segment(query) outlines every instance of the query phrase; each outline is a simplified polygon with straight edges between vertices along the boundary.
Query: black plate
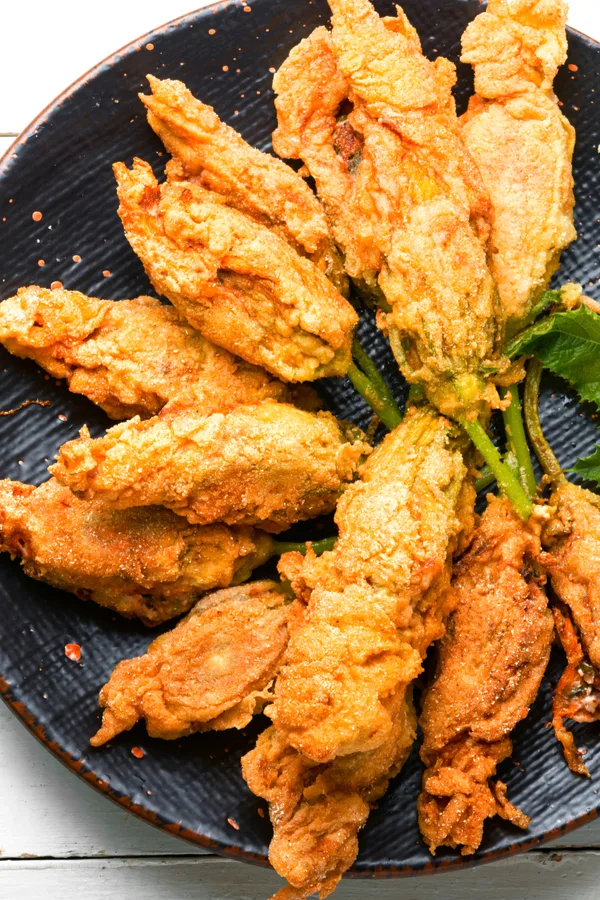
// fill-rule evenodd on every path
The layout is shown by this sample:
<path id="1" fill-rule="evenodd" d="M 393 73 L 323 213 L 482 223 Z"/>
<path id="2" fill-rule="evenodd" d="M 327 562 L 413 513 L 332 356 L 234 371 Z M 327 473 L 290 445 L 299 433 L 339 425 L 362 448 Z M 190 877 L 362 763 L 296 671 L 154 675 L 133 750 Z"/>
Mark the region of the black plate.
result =
<path id="1" fill-rule="evenodd" d="M 271 74 L 296 42 L 329 17 L 325 0 L 252 0 L 249 12 L 238 2 L 210 7 L 157 30 L 98 66 L 55 102 L 11 148 L 0 164 L 1 298 L 9 297 L 21 284 L 58 282 L 93 295 L 117 299 L 151 291 L 143 270 L 126 243 L 118 217 L 111 163 L 140 155 L 161 171 L 167 159 L 148 126 L 136 93 L 145 87 L 144 74 L 179 78 L 255 145 L 268 151 L 274 120 Z M 123 736 L 106 749 L 92 752 L 86 743 L 98 724 L 97 692 L 119 660 L 142 653 L 150 640 L 146 629 L 25 578 L 16 562 L 0 558 L 0 670 L 5 698 L 27 725 L 60 758 L 90 782 L 149 821 L 218 852 L 265 864 L 270 831 L 268 820 L 258 817 L 260 802 L 246 791 L 238 761 L 265 723 L 257 720 L 246 732 L 198 736 L 174 744 L 150 740 L 140 728 Z M 555 659 L 536 704 L 516 733 L 514 757 L 500 769 L 512 799 L 533 818 L 526 835 L 499 820 L 488 824 L 477 861 L 528 848 L 597 814 L 600 755 L 593 750 L 598 730 L 579 726 L 578 741 L 590 748 L 586 760 L 594 778 L 587 782 L 570 774 L 548 724 L 552 684 L 558 677 L 560 659 Z M 51 399 L 52 408 L 30 407 L 14 416 L 0 418 L 0 476 L 39 483 L 47 478 L 46 467 L 62 442 L 73 437 L 84 422 L 100 433 L 109 423 L 86 399 L 78 399 L 35 367 L 1 352 L 0 401 L 5 410 L 31 398 Z M 580 34 L 570 33 L 570 61 L 578 71 L 562 70 L 557 90 L 578 133 L 575 169 L 579 242 L 565 254 L 560 279 L 582 281 L 591 293 L 599 278 L 596 174 L 599 138 L 595 100 L 600 94 L 600 47 Z M 375 875 L 410 874 L 467 864 L 453 852 L 440 852 L 433 861 L 419 839 L 414 805 L 419 790 L 420 768 L 416 751 L 364 829 L 355 873 Z M 469 19 L 482 10 L 478 0 L 407 0 L 404 7 L 421 34 L 426 53 L 458 59 L 460 36 Z M 550 437 L 565 464 L 591 449 L 597 429 L 559 384 L 546 383 L 542 414 Z M 322 389 L 334 411 L 364 424 L 369 414 L 345 383 L 329 382 Z M 403 391 L 384 341 L 368 319 L 360 328 L 399 392 Z M 70 641 L 82 645 L 81 664 L 66 659 L 63 647 Z M 463 106 L 470 88 L 469 70 L 460 65 L 460 102 Z M 137 744 L 147 752 L 143 760 L 135 759 L 129 751 Z M 392 14 L 392 2 L 377 2 L 380 13 Z M 44 213 L 41 222 L 31 220 L 35 210 Z M 239 832 L 228 825 L 228 817 L 239 823 Z"/>

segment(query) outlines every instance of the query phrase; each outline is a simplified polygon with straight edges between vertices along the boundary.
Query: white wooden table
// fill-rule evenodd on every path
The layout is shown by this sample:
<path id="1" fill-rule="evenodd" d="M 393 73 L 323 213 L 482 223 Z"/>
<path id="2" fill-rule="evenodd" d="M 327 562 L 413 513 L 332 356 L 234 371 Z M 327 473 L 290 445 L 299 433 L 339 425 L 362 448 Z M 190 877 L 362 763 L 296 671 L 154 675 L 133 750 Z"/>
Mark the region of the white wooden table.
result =
<path id="1" fill-rule="evenodd" d="M 281 885 L 274 873 L 210 856 L 139 821 L 94 792 L 64 768 L 34 740 L 0 702 L 0 900 L 61 900 L 76 896 L 94 900 L 263 900 Z M 38 112 L 78 76 L 114 50 L 156 26 L 189 11 L 195 0 L 103 0 L 92 8 L 79 0 L 30 1 L 6 0 L 0 6 L 0 155 Z M 460 874 L 399 881 L 344 882 L 335 896 L 341 900 L 375 900 L 441 898 L 445 900 L 557 900 L 597 900 L 600 896 L 600 822 L 587 826 L 548 848 Z M 600 39 L 600 0 L 571 0 L 571 23 L 577 28 Z"/>

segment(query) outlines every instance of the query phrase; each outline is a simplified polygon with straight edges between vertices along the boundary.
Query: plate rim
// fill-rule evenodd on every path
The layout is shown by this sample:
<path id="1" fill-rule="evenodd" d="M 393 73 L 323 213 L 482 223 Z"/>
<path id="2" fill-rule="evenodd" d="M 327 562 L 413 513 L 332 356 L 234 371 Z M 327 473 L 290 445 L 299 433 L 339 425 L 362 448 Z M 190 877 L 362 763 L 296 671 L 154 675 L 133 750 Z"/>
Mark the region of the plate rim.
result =
<path id="1" fill-rule="evenodd" d="M 39 743 L 70 772 L 107 799 L 146 823 L 191 845 L 198 846 L 219 856 L 250 864 L 260 868 L 273 869 L 267 856 L 218 842 L 197 831 L 185 829 L 177 822 L 171 822 L 144 806 L 134 803 L 130 796 L 115 789 L 97 776 L 89 764 L 75 757 L 45 734 L 45 726 L 39 722 L 23 702 L 13 696 L 9 682 L 0 674 L 0 697 L 9 710 Z M 596 807 L 563 825 L 535 837 L 515 841 L 504 849 L 487 851 L 478 856 L 437 859 L 433 857 L 421 867 L 409 866 L 379 865 L 363 870 L 353 866 L 343 874 L 343 879 L 384 880 L 463 871 L 525 853 L 572 832 L 590 823 L 600 816 L 600 796 Z M 90 80 L 134 50 L 141 50 L 154 38 L 180 26 L 187 20 L 194 19 L 211 11 L 224 13 L 237 6 L 237 0 L 211 0 L 211 2 L 166 22 L 131 40 L 92 66 L 72 82 L 42 109 L 14 139 L 0 157 L 0 180 L 4 176 L 18 147 L 25 144 L 49 118 L 52 113 Z M 573 27 L 567 25 L 567 35 L 582 39 L 600 52 L 600 41 Z"/>

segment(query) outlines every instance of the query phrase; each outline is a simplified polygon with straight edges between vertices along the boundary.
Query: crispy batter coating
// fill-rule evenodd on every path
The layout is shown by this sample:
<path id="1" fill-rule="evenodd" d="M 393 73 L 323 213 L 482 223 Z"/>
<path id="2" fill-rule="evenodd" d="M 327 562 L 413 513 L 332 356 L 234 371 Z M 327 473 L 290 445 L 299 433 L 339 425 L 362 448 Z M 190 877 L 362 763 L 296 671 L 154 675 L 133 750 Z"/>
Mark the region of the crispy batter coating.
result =
<path id="1" fill-rule="evenodd" d="M 276 682 L 275 701 L 267 710 L 279 733 L 304 754 L 317 762 L 329 762 L 338 756 L 371 750 L 385 742 L 394 724 L 385 705 L 401 684 L 409 684 L 418 674 L 428 645 L 443 633 L 443 589 L 449 582 L 449 549 L 460 529 L 457 506 L 466 472 L 460 448 L 449 423 L 428 408 L 411 411 L 405 420 L 373 453 L 361 472 L 361 480 L 346 490 L 335 515 L 340 534 L 333 551 L 317 559 L 308 555 L 297 572 L 290 572 L 285 556 L 280 565 L 309 607 L 298 629 L 293 629 L 285 663 Z"/>
<path id="2" fill-rule="evenodd" d="M 182 319 L 175 310 L 150 297 L 115 302 L 91 298 L 75 291 L 53 290 L 33 286 L 19 289 L 17 295 L 0 303 L 0 341 L 13 355 L 33 359 L 54 377 L 67 379 L 71 391 L 85 395 L 115 419 L 127 419 L 137 415 L 144 417 L 155 415 L 168 403 L 180 406 L 192 406 L 202 414 L 229 411 L 237 406 L 272 399 L 288 402 L 295 400 L 307 408 L 318 408 L 318 398 L 309 386 L 293 389 L 270 377 L 265 371 L 234 357 L 227 351 L 212 344 Z"/>
<path id="3" fill-rule="evenodd" d="M 269 802 L 274 834 L 268 857 L 278 873 L 287 879 L 289 886 L 279 891 L 273 900 L 303 900 L 316 892 L 323 899 L 335 889 L 343 874 L 353 864 L 358 852 L 358 833 L 366 822 L 372 805 L 383 796 L 391 779 L 397 775 L 407 759 L 416 735 L 416 719 L 410 693 L 403 688 L 390 701 L 389 708 L 394 727 L 383 745 L 369 752 L 340 757 L 325 767 L 303 756 L 282 739 L 274 727 L 270 727 L 259 737 L 256 747 L 242 759 L 242 773 L 252 791 Z"/>
<path id="4" fill-rule="evenodd" d="M 173 630 L 158 637 L 143 656 L 120 662 L 99 694 L 99 705 L 104 708 L 102 726 L 90 742 L 94 746 L 100 746 L 145 718 L 149 736 L 172 740 L 200 731 L 243 728 L 262 707 L 270 695 L 270 688 L 287 643 L 288 604 L 281 586 L 272 581 L 264 581 L 216 592 L 201 600 Z"/>
<path id="5" fill-rule="evenodd" d="M 571 617 L 566 607 L 562 609 L 555 605 L 553 611 L 556 629 L 567 658 L 567 665 L 556 687 L 553 699 L 553 718 L 552 722 L 556 737 L 562 744 L 566 761 L 571 771 L 590 778 L 590 773 L 576 744 L 573 735 L 565 726 L 564 719 L 568 718 L 578 722 L 588 723 L 600 720 L 600 676 L 597 670 L 586 657 Z"/>
<path id="6" fill-rule="evenodd" d="M 173 80 L 160 80 L 148 74 L 152 95 L 138 95 L 148 110 L 148 122 L 179 166 L 168 165 L 167 171 L 170 179 L 176 176 L 185 181 L 192 181 L 226 199 L 227 205 L 239 210 L 274 231 L 302 255 L 308 256 L 327 276 L 343 295 L 347 295 L 348 283 L 339 253 L 332 239 L 327 218 L 321 205 L 309 187 L 295 171 L 275 158 L 252 147 L 232 128 L 221 121 L 213 109 L 194 97 L 182 82 Z"/>
<path id="7" fill-rule="evenodd" d="M 557 511 L 542 535 L 543 546 L 549 551 L 541 556 L 550 576 L 553 590 L 564 606 L 564 611 L 558 608 L 553 609 L 558 633 L 567 657 L 567 667 L 556 688 L 553 706 L 553 723 L 556 735 L 562 744 L 569 767 L 579 774 L 590 776 L 572 736 L 562 722 L 566 717 L 583 723 L 599 719 L 600 664 L 600 500 L 596 494 L 564 481 L 553 493 L 549 502 Z"/>
<path id="8" fill-rule="evenodd" d="M 340 533 L 335 549 L 316 560 L 313 555 L 286 554 L 279 565 L 306 609 L 291 619 L 289 648 L 276 683 L 275 702 L 266 709 L 274 723 L 243 761 L 243 773 L 252 790 L 269 801 L 274 833 L 269 855 L 272 865 L 291 885 L 277 896 L 282 900 L 300 899 L 316 891 L 325 898 L 357 856 L 357 832 L 365 824 L 371 804 L 382 795 L 407 758 L 416 733 L 410 683 L 417 675 L 429 642 L 442 635 L 450 575 L 450 560 L 461 526 L 458 516 L 465 504 L 465 492 L 474 500 L 472 488 L 464 489 L 466 470 L 452 427 L 428 408 L 411 410 L 402 424 L 377 448 L 361 472 L 361 481 L 347 490 L 335 514 Z"/>
<path id="9" fill-rule="evenodd" d="M 491 204 L 475 162 L 462 143 L 451 90 L 456 78 L 453 65 L 440 57 L 434 64 L 423 56 L 417 34 L 399 9 L 397 19 L 380 19 L 368 0 L 331 0 L 333 33 L 320 28 L 293 50 L 274 80 L 279 126 L 273 141 L 278 154 L 302 159 L 314 180 L 332 223 L 333 232 L 345 256 L 346 270 L 373 295 L 384 296 L 388 315 L 379 317 L 382 327 L 388 330 L 396 358 L 409 382 L 422 384 L 435 406 L 451 416 L 482 401 L 497 404 L 496 390 L 485 381 L 490 371 L 505 369 L 506 362 L 498 358 L 501 339 L 501 311 L 486 259 Z"/>
<path id="10" fill-rule="evenodd" d="M 267 401 L 257 406 L 240 407 L 227 414 L 200 415 L 193 410 L 164 410 L 159 416 L 143 421 L 136 419 L 111 427 L 103 438 L 92 439 L 84 427 L 79 438 L 64 444 L 51 471 L 60 481 L 85 498 L 99 497 L 115 508 L 165 506 L 194 523 L 260 524 L 268 531 L 281 532 L 295 522 L 332 511 L 344 486 L 353 480 L 360 460 L 370 449 L 359 429 L 339 424 L 330 413 L 310 413 L 286 404 Z"/>
<path id="11" fill-rule="evenodd" d="M 120 204 L 119 212 L 130 244 L 142 262 L 156 291 L 168 298 L 190 324 L 216 344 L 288 381 L 310 381 L 321 377 L 346 374 L 351 361 L 352 334 L 358 318 L 354 310 L 319 269 L 268 228 L 243 213 L 226 205 L 224 198 L 191 182 L 176 181 L 159 186 L 150 166 L 138 159 L 130 172 L 121 162 L 114 166 Z"/>
<path id="12" fill-rule="evenodd" d="M 509 733 L 526 714 L 537 694 L 549 657 L 554 626 L 536 561 L 540 551 L 539 536 L 519 519 L 506 499 L 493 497 L 490 501 L 467 554 L 454 569 L 451 604 L 457 607 L 449 619 L 446 635 L 442 641 L 435 680 L 425 696 L 420 722 L 424 737 L 420 754 L 426 766 L 418 807 L 420 829 L 432 853 L 440 846 L 461 847 L 463 855 L 473 853 L 481 843 L 485 819 L 497 814 L 526 829 L 530 819 L 508 802 L 504 784 L 490 782 L 499 763 L 513 752 Z"/>
<path id="13" fill-rule="evenodd" d="M 273 147 L 282 158 L 302 159 L 308 173 L 315 179 L 318 195 L 323 202 L 336 241 L 342 251 L 346 270 L 364 294 L 379 296 L 377 275 L 381 267 L 381 257 L 374 240 L 374 233 L 379 223 L 378 206 L 366 191 L 365 163 L 358 172 L 364 147 L 364 137 L 355 132 L 349 120 L 338 127 L 337 115 L 349 93 L 348 81 L 338 68 L 329 33 L 324 27 L 320 27 L 293 49 L 288 58 L 274 77 L 278 126 L 273 135 Z"/>
<path id="14" fill-rule="evenodd" d="M 129 618 L 138 617 L 147 625 L 155 625 L 188 611 L 202 593 L 230 585 L 249 577 L 252 569 L 264 563 L 272 554 L 273 542 L 268 535 L 248 527 L 229 527 L 219 524 L 202 527 L 190 525 L 184 519 L 161 507 L 138 509 L 114 510 L 97 501 L 81 501 L 67 488 L 53 479 L 37 487 L 7 480 L 0 481 L 0 550 L 20 559 L 27 575 L 116 611 Z"/>
<path id="15" fill-rule="evenodd" d="M 558 511 L 542 535 L 543 545 L 549 552 L 543 555 L 543 564 L 550 574 L 553 589 L 559 598 L 571 611 L 586 654 L 594 666 L 600 669 L 600 500 L 596 494 L 565 482 L 553 492 L 549 502 Z"/>
<path id="16" fill-rule="evenodd" d="M 471 100 L 468 111 L 461 119 L 463 140 L 477 162 L 493 203 L 490 266 L 511 331 L 517 331 L 558 268 L 561 251 L 577 237 L 573 222 L 574 204 L 572 162 L 575 139 L 574 129 L 561 112 L 552 85 L 559 66 L 565 62 L 567 51 L 566 31 L 567 3 L 560 0 L 490 0 L 487 9 L 469 25 L 463 37 L 462 61 L 474 65 L 476 94 Z"/>

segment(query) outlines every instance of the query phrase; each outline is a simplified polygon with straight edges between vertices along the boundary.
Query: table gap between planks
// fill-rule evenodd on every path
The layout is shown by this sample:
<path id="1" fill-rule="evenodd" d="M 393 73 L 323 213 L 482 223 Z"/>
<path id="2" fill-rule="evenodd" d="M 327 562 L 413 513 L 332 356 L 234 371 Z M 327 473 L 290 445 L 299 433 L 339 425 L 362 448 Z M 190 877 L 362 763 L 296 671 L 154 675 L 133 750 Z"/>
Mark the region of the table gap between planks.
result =
<path id="1" fill-rule="evenodd" d="M 125 898 L 155 900 L 264 900 L 283 884 L 273 872 L 209 855 L 136 819 L 79 781 L 34 740 L 7 708 L 0 704 L 0 900 L 59 900 L 77 894 L 89 900 L 109 900 Z M 13 4 L 0 12 L 0 30 L 6 38 L 0 60 L 0 84 L 5 86 L 0 97 L 0 157 L 36 114 L 79 75 L 114 50 L 156 26 L 190 10 L 189 0 L 148 0 L 142 5 L 129 0 L 103 0 L 102 14 L 94 17 L 93 25 L 81 15 L 82 5 L 74 0 L 59 0 L 52 4 L 36 4 L 35 31 L 31 30 L 31 5 Z M 340 900 L 420 900 L 433 897 L 445 900 L 559 900 L 576 895 L 578 900 L 597 900 L 600 896 L 600 820 L 538 850 L 507 860 L 455 874 L 397 881 L 344 881 L 335 895 Z M 571 0 L 570 24 L 587 34 L 600 38 L 600 3 L 596 0 Z"/>

